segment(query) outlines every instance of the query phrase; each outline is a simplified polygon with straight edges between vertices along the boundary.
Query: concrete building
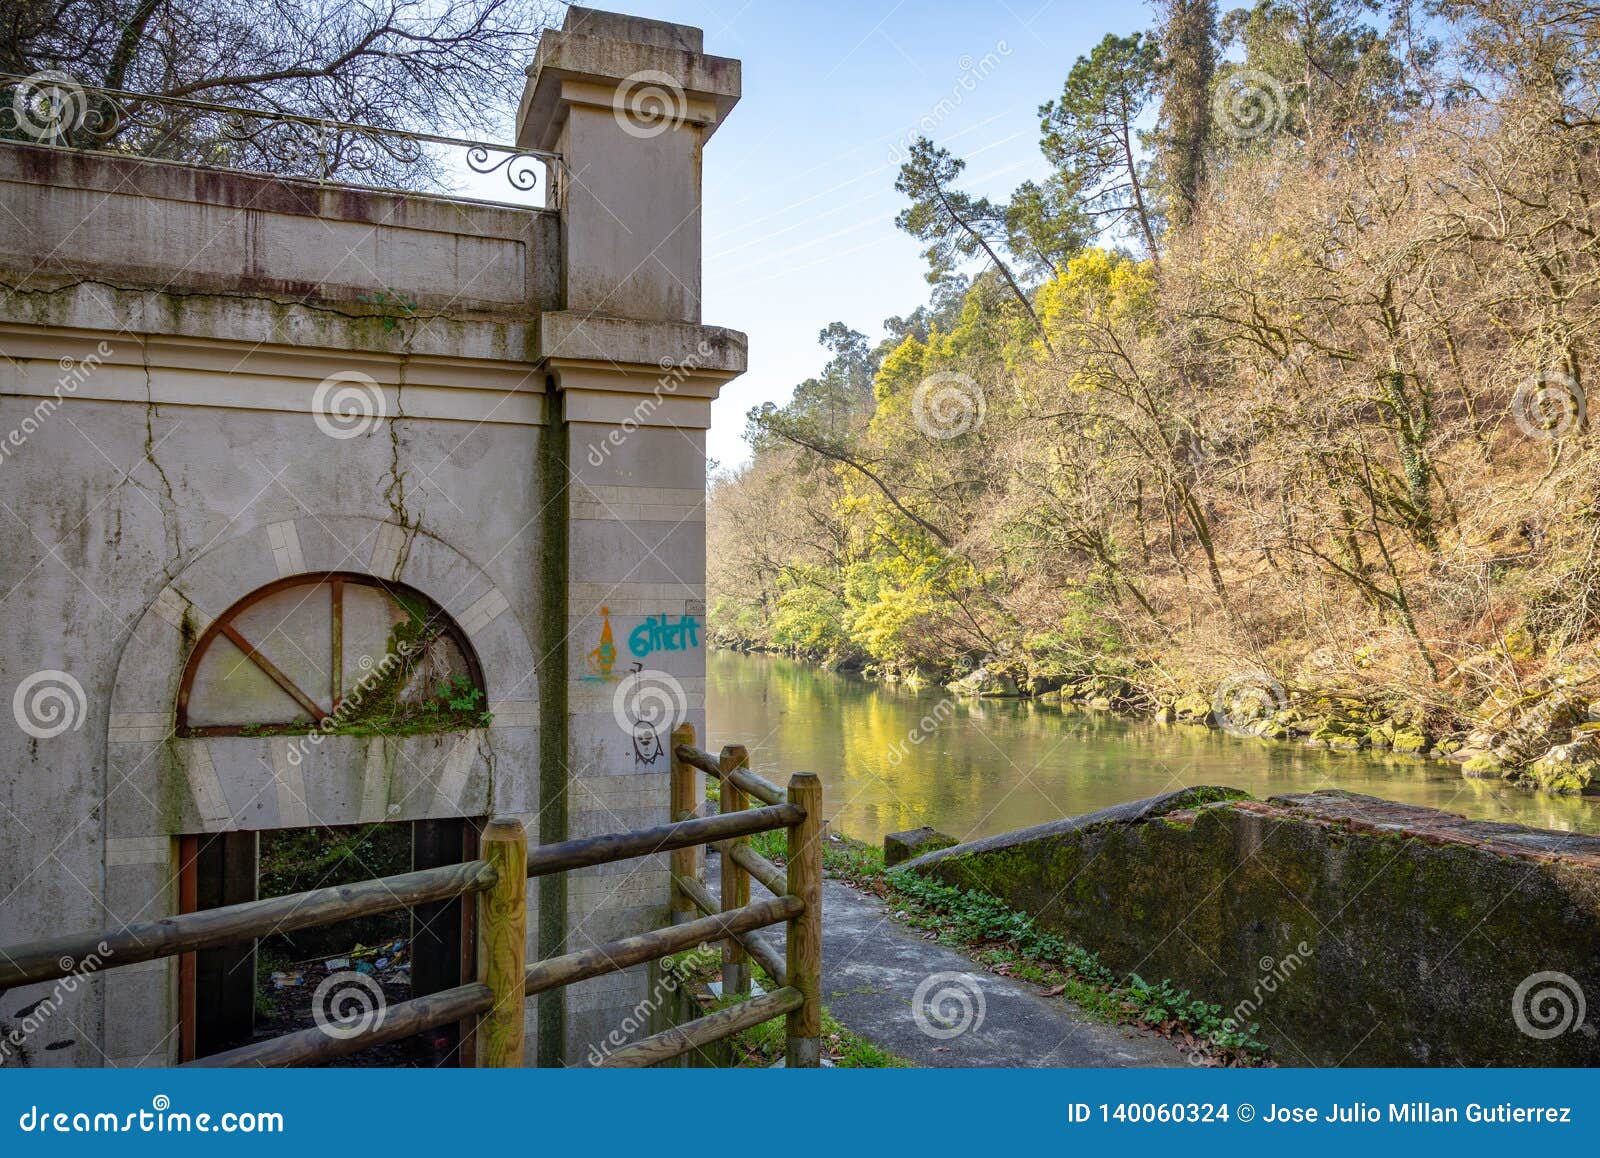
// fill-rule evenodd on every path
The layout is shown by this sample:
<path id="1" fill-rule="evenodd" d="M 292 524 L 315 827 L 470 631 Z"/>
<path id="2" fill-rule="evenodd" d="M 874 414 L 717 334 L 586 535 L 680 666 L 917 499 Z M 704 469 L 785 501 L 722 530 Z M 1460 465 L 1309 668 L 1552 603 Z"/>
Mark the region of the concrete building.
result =
<path id="1" fill-rule="evenodd" d="M 253 897 L 255 833 L 320 825 L 421 824 L 436 864 L 471 853 L 474 824 L 492 815 L 521 816 L 535 842 L 630 829 L 667 820 L 666 732 L 684 719 L 704 729 L 704 437 L 712 399 L 746 365 L 745 337 L 700 318 L 702 148 L 740 96 L 739 62 L 705 55 L 700 30 L 573 7 L 563 28 L 545 33 L 522 101 L 516 145 L 553 155 L 546 208 L 525 208 L 168 163 L 46 145 L 0 142 L 0 647 L 14 720 L 0 730 L 0 946 Z M 94 975 L 65 994 L 44 986 L 4 994 L 0 1038 L 47 1004 L 0 1064 L 159 1066 L 205 1047 L 206 970 L 163 960 Z M 530 888 L 530 961 L 662 925 L 668 917 L 667 866 L 658 859 L 572 873 Z M 614 1030 L 646 995 L 645 970 L 636 968 L 528 1003 L 529 1062 L 559 1063 Z M 388 727 L 362 694 L 391 689 L 397 639 L 417 641 L 433 676 L 481 696 L 489 721 L 416 704 L 403 727 Z"/>

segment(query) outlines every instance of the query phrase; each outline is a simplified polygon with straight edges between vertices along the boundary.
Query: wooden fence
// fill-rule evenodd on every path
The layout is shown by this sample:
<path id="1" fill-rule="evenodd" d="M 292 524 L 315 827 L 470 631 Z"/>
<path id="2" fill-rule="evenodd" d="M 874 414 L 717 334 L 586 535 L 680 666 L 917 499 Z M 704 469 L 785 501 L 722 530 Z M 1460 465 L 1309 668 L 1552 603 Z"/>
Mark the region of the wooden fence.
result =
<path id="1" fill-rule="evenodd" d="M 730 745 L 717 758 L 695 748 L 691 726 L 672 733 L 671 821 L 663 826 L 529 847 L 520 820 L 491 819 L 481 835 L 481 857 L 474 861 L 191 913 L 127 927 L 0 948 L 0 991 L 72 976 L 81 961 L 96 959 L 104 970 L 250 941 L 262 937 L 467 896 L 478 897 L 476 981 L 390 1006 L 371 1025 L 335 1022 L 197 1059 L 192 1066 L 293 1066 L 319 1063 L 455 1022 L 473 1022 L 475 1063 L 485 1068 L 524 1064 L 524 1001 L 529 997 L 714 942 L 724 945 L 724 994 L 749 995 L 749 959 L 759 962 L 776 984 L 773 990 L 606 1054 L 601 1066 L 647 1066 L 675 1057 L 778 1016 L 786 1016 L 786 1064 L 793 1068 L 819 1065 L 822 829 L 820 781 L 811 773 L 794 774 L 785 791 L 750 771 L 744 748 Z M 526 966 L 527 879 L 662 853 L 671 853 L 673 925 Z M 721 814 L 701 818 L 694 788 L 696 768 L 722 780 Z M 781 869 L 749 848 L 750 835 L 779 829 L 787 831 L 786 868 Z M 699 878 L 700 849 L 710 844 L 722 854 L 721 897 L 713 897 Z M 782 957 L 757 935 L 757 929 L 786 923 L 786 952 Z M 773 894 L 769 900 L 750 901 L 751 878 Z"/>

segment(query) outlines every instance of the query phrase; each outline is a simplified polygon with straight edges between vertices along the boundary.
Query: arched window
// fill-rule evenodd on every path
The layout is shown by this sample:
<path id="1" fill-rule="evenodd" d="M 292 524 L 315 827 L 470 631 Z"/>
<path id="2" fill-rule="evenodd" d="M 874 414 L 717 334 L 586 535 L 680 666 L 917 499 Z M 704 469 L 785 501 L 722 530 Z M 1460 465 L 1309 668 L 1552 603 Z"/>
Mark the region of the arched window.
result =
<path id="1" fill-rule="evenodd" d="M 179 736 L 303 734 L 312 731 L 349 734 L 409 734 L 485 726 L 488 720 L 486 691 L 478 662 L 462 629 L 431 599 L 408 586 L 354 573 L 339 572 L 292 577 L 263 587 L 238 601 L 205 630 L 186 664 L 178 695 L 176 721 Z"/>

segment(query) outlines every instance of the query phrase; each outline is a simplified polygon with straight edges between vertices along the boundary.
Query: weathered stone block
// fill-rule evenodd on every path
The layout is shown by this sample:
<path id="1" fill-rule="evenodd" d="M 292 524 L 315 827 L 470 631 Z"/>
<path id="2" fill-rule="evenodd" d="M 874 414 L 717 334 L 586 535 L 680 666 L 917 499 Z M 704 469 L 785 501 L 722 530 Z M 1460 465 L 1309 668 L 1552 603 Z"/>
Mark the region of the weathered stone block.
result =
<path id="1" fill-rule="evenodd" d="M 886 866 L 891 867 L 925 854 L 956 845 L 958 840 L 925 825 L 919 829 L 889 834 L 884 837 L 884 857 Z"/>

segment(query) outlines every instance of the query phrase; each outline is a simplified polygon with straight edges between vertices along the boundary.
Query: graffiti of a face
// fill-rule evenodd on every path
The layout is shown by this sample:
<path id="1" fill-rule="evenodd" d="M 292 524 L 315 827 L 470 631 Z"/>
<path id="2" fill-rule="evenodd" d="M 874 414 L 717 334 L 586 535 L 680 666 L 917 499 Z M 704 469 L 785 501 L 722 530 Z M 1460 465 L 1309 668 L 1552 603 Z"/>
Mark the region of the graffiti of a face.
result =
<path id="1" fill-rule="evenodd" d="M 645 720 L 635 720 L 633 724 L 633 744 L 636 762 L 643 765 L 654 765 L 663 752 L 663 744 L 660 736 L 652 722 Z"/>

